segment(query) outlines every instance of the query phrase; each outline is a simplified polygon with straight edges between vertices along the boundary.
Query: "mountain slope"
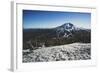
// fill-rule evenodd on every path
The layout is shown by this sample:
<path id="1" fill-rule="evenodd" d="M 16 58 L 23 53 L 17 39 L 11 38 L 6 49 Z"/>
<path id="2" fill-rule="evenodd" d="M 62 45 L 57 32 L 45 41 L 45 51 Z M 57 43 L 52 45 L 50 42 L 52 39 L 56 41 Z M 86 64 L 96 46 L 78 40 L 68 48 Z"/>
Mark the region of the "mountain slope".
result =
<path id="1" fill-rule="evenodd" d="M 35 50 L 33 50 L 30 52 L 23 52 L 23 61 L 24 63 L 31 62 L 43 62 L 54 61 L 58 61 L 73 60 L 86 60 L 91 59 L 91 47 L 90 43 L 85 44 L 83 43 L 72 43 L 74 44 L 64 45 L 59 46 L 47 47 Z"/>

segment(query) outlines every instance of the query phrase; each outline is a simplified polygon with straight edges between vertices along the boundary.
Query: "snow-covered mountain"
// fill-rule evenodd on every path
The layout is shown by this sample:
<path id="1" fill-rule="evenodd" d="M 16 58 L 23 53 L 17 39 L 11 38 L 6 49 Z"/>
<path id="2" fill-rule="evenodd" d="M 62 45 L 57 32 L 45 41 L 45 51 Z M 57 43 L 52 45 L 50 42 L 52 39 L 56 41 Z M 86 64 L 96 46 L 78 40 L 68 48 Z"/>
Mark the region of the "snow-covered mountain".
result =
<path id="1" fill-rule="evenodd" d="M 68 37 L 73 35 L 73 32 L 78 31 L 82 31 L 83 30 L 88 31 L 90 29 L 88 29 L 77 27 L 73 24 L 71 23 L 64 23 L 64 24 L 55 28 L 56 29 L 57 37 L 62 37 L 60 36 L 64 37 Z"/>
<path id="2" fill-rule="evenodd" d="M 62 25 L 55 28 L 58 30 L 60 30 L 71 31 L 75 29 L 75 26 L 71 23 L 65 23 Z"/>
<path id="3" fill-rule="evenodd" d="M 67 37 L 71 35 L 72 35 L 72 31 L 76 30 L 75 29 L 75 26 L 71 23 L 64 23 L 63 25 L 56 27 L 57 37 L 64 36 L 62 37 Z"/>

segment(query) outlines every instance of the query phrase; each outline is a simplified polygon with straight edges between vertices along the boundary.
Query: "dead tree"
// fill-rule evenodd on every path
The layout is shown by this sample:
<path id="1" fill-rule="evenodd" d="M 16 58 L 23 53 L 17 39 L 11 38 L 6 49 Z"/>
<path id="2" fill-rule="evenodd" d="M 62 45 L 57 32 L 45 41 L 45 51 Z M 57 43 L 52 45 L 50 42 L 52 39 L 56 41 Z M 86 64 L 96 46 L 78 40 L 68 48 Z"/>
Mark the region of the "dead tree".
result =
<path id="1" fill-rule="evenodd" d="M 34 50 L 34 45 L 33 47 L 32 42 L 31 40 L 27 42 L 30 46 L 32 51 L 33 48 Z"/>

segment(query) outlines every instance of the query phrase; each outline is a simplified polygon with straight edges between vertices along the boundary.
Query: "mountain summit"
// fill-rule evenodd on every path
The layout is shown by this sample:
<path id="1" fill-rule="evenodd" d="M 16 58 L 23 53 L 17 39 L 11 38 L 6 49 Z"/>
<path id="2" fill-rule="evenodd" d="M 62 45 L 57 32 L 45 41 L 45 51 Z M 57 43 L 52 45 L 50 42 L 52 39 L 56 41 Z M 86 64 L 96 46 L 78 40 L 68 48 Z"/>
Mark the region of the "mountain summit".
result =
<path id="1" fill-rule="evenodd" d="M 72 35 L 72 31 L 76 30 L 75 29 L 75 26 L 71 23 L 64 23 L 63 25 L 56 27 L 57 38 L 58 37 L 62 37 L 60 36 L 67 37 L 68 37 Z"/>
<path id="2" fill-rule="evenodd" d="M 73 30 L 75 26 L 71 23 L 65 23 L 63 25 L 56 27 L 59 28 L 57 29 L 62 28 L 66 30 Z"/>

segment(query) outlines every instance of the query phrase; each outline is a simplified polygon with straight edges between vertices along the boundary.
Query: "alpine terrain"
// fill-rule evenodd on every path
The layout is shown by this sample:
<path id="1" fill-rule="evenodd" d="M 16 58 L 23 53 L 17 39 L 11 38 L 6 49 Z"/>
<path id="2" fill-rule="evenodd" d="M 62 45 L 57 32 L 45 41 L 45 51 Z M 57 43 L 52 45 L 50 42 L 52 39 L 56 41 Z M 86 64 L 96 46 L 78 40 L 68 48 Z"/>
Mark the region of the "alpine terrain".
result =
<path id="1" fill-rule="evenodd" d="M 23 29 L 23 61 L 24 63 L 29 62 L 40 62 L 57 61 L 74 60 L 86 60 L 91 59 L 91 43 L 90 45 L 91 41 L 91 29 L 82 28 L 80 27 L 76 27 L 74 24 L 70 23 L 65 23 L 60 26 L 58 26 L 54 28 L 44 28 L 46 29 L 41 28 L 27 29 Z"/>

